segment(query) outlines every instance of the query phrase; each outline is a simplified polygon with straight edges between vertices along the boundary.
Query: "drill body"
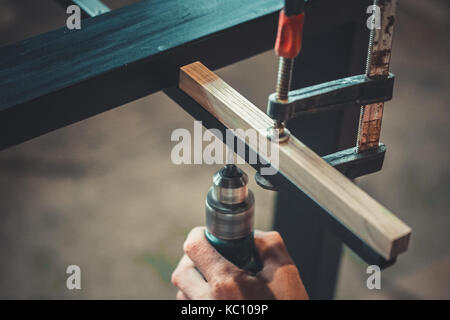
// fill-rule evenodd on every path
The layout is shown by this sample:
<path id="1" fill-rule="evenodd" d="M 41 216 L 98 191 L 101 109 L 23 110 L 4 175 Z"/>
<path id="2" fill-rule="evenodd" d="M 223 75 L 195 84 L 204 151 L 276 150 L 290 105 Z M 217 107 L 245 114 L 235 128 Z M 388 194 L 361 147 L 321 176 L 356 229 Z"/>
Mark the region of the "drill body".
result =
<path id="1" fill-rule="evenodd" d="M 253 227 L 254 219 L 254 197 L 252 192 L 248 188 L 248 176 L 241 170 L 234 165 L 227 165 L 218 171 L 213 177 L 213 185 L 208 192 L 206 202 L 206 226 L 205 235 L 208 240 L 224 257 L 237 266 L 252 273 L 256 273 L 262 269 L 262 265 L 254 245 Z"/>

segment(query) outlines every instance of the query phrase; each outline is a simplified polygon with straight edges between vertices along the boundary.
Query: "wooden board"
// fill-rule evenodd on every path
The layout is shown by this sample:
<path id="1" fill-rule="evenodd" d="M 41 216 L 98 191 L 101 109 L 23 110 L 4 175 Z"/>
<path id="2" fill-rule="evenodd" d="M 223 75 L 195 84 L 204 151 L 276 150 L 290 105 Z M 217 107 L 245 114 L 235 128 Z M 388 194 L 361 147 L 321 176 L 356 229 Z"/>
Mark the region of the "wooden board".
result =
<path id="1" fill-rule="evenodd" d="M 279 152 L 279 169 L 281 173 L 337 219 L 356 235 L 386 259 L 391 259 L 407 249 L 411 230 L 408 226 L 343 175 L 332 167 L 295 137 L 291 137 L 287 143 L 276 145 Z M 264 135 L 273 122 L 270 118 L 211 71 L 199 62 L 195 62 L 181 68 L 179 87 L 201 105 L 229 129 L 256 129 L 260 134 Z M 257 150 L 257 145 L 249 145 L 252 149 Z M 268 154 L 261 154 L 268 159 Z"/>

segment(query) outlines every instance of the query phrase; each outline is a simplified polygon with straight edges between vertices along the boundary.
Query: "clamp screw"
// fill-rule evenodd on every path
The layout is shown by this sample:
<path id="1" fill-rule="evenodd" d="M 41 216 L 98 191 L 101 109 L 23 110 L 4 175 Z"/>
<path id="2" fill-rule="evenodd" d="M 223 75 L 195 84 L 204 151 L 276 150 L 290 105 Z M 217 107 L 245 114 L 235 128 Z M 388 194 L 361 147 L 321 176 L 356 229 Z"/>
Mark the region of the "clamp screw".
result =
<path id="1" fill-rule="evenodd" d="M 288 101 L 288 95 L 290 88 L 291 81 L 294 61 L 294 59 L 286 58 L 281 56 L 279 60 L 279 65 L 277 77 L 276 94 L 277 92 L 277 100 L 282 101 Z"/>

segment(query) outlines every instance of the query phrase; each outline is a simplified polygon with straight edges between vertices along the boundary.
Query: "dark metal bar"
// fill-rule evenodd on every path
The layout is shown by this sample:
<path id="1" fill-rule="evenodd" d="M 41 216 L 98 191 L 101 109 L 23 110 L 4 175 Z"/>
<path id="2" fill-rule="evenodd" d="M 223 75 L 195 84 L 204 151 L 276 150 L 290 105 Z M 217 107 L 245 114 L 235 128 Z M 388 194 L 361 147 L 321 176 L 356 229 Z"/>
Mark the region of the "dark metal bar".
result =
<path id="1" fill-rule="evenodd" d="M 373 149 L 358 153 L 358 151 L 356 147 L 351 148 L 336 152 L 323 157 L 323 159 L 342 173 L 349 178 L 352 179 L 382 170 L 382 168 L 386 151 L 386 146 L 380 142 L 378 149 Z"/>
<path id="2" fill-rule="evenodd" d="M 350 179 L 354 179 L 362 176 L 380 171 L 382 168 L 386 151 L 386 146 L 380 142 L 379 148 L 365 151 L 359 153 L 356 147 L 350 148 L 321 157 L 332 166 Z M 259 173 L 256 173 L 255 178 L 258 185 L 265 189 L 275 191 L 281 190 L 278 186 L 274 185 Z"/>
<path id="3" fill-rule="evenodd" d="M 271 94 L 269 97 L 268 109 L 267 113 L 272 119 L 284 122 L 289 119 L 313 113 L 325 111 L 331 111 L 354 104 L 367 104 L 387 101 L 392 99 L 394 80 L 394 75 L 392 74 L 383 79 L 369 79 L 363 74 L 331 81 L 296 90 L 289 92 L 287 101 L 281 101 L 277 99 L 276 93 Z"/>
<path id="4" fill-rule="evenodd" d="M 84 21 L 81 30 L 73 31 L 62 28 L 0 49 L 0 149 L 13 145 L 145 96 L 177 83 L 179 66 L 200 60 L 211 69 L 219 68 L 269 49 L 273 46 L 277 23 L 277 12 L 282 6 L 282 1 L 274 0 L 222 0 L 162 0 L 156 1 L 143 0 L 132 5 Z"/>
<path id="5" fill-rule="evenodd" d="M 98 12 L 98 14 L 93 13 L 96 11 L 90 10 L 88 8 L 88 11 L 84 10 L 80 5 L 81 13 L 81 19 L 91 18 L 107 12 L 112 11 L 105 5 L 104 5 L 108 10 L 104 12 Z M 78 0 L 54 0 L 65 10 L 67 10 L 68 7 L 75 4 L 79 6 L 79 5 L 74 2 Z"/>
<path id="6" fill-rule="evenodd" d="M 78 5 L 81 9 L 87 13 L 90 17 L 94 17 L 108 12 L 112 10 L 101 1 L 99 0 L 72 0 L 74 4 Z"/>
<path id="7" fill-rule="evenodd" d="M 81 10 L 82 15 L 81 18 L 83 19 L 100 15 L 112 10 L 107 6 L 100 0 L 55 0 L 65 9 L 72 5 L 78 5 L 82 11 Z"/>
<path id="8" fill-rule="evenodd" d="M 124 104 L 176 84 L 178 80 L 178 67 L 198 60 L 213 70 L 273 48 L 277 28 L 278 10 L 284 5 L 282 0 L 142 0 L 137 3 L 84 21 L 81 30 L 72 31 L 62 28 L 0 49 L 0 150 Z M 354 20 L 354 16 L 365 15 L 365 11 L 360 11 L 356 0 L 315 0 L 309 2 L 307 25 L 305 36 L 321 33 L 338 24 Z"/>

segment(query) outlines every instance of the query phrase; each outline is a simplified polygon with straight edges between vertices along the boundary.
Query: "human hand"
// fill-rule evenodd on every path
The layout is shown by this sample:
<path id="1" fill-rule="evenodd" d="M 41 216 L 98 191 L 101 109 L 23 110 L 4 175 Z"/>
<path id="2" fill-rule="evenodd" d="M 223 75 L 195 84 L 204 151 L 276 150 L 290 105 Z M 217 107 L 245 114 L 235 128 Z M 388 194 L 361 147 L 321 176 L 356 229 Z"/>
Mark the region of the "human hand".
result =
<path id="1" fill-rule="evenodd" d="M 278 232 L 269 232 L 255 231 L 255 245 L 263 264 L 263 269 L 255 275 L 239 268 L 223 257 L 207 240 L 204 234 L 205 227 L 196 227 L 189 234 L 183 246 L 185 253 L 172 275 L 172 282 L 179 290 L 176 297 L 180 300 L 193 299 L 191 300 L 202 299 L 279 299 L 283 300 L 294 299 L 308 299 L 308 295 L 304 287 L 297 269 L 289 255 L 282 239 Z"/>

